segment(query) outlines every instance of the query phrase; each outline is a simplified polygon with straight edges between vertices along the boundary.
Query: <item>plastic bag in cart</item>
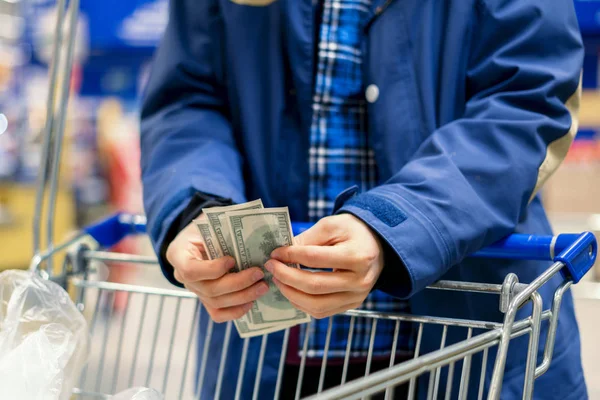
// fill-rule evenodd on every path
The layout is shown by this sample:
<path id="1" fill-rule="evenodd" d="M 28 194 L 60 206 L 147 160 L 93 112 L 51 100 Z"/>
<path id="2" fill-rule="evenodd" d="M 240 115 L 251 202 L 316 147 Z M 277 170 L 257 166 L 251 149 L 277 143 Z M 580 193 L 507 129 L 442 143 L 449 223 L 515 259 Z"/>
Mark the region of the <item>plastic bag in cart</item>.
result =
<path id="1" fill-rule="evenodd" d="M 60 286 L 27 271 L 10 270 L 0 273 L 0 399 L 38 400 L 61 400 L 69 398 L 89 353 L 90 340 L 87 323 L 67 294 Z"/>
<path id="2" fill-rule="evenodd" d="M 164 397 L 157 391 L 153 389 L 145 388 L 132 388 L 115 395 L 110 399 L 115 400 L 164 400 Z"/>

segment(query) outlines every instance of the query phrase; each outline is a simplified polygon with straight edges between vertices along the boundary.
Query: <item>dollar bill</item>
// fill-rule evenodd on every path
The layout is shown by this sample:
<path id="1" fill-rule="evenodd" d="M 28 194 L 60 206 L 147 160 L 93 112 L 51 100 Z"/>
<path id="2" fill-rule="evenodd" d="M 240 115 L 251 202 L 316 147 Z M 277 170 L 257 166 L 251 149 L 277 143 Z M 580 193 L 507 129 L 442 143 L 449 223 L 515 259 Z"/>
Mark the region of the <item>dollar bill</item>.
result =
<path id="1" fill-rule="evenodd" d="M 296 325 L 298 323 L 294 322 L 287 324 L 275 324 L 266 326 L 259 328 L 255 328 L 251 327 L 248 318 L 245 316 L 233 322 L 241 338 L 248 338 L 258 336 L 260 336 L 278 331 L 283 330 Z"/>
<path id="2" fill-rule="evenodd" d="M 209 223 L 206 221 L 194 221 L 200 232 L 204 242 L 207 255 L 212 261 L 223 256 L 217 243 L 214 233 L 211 228 Z M 249 320 L 246 314 L 244 316 L 233 322 L 241 338 L 245 338 L 263 335 L 286 328 L 284 326 L 267 326 L 260 328 L 253 328 L 249 326 Z"/>
<path id="3" fill-rule="evenodd" d="M 232 244 L 236 261 L 240 270 L 244 270 L 256 266 L 262 267 L 265 274 L 265 280 L 269 286 L 269 292 L 261 298 L 254 302 L 248 314 L 250 328 L 260 328 L 275 324 L 288 326 L 311 321 L 310 317 L 305 313 L 293 307 L 291 303 L 287 300 L 272 281 L 272 276 L 264 267 L 265 262 L 269 259 L 272 251 L 276 248 L 293 244 L 293 236 L 288 209 L 284 208 L 258 209 L 231 211 L 225 213 L 228 226 L 234 240 Z M 292 268 L 299 268 L 298 264 L 287 264 Z"/>
<path id="4" fill-rule="evenodd" d="M 213 260 L 224 256 L 222 252 L 220 248 L 213 233 L 209 223 L 205 221 L 195 221 L 196 225 L 198 228 L 202 237 L 204 244 L 205 250 L 210 260 Z"/>
<path id="5" fill-rule="evenodd" d="M 223 207 L 215 207 L 203 209 L 203 213 L 207 216 L 210 226 L 215 235 L 220 251 L 223 256 L 234 256 L 233 245 L 233 240 L 227 224 L 225 213 L 230 212 L 252 209 L 263 209 L 263 204 L 261 199 L 241 204 Z M 235 267 L 239 269 L 239 265 Z"/>

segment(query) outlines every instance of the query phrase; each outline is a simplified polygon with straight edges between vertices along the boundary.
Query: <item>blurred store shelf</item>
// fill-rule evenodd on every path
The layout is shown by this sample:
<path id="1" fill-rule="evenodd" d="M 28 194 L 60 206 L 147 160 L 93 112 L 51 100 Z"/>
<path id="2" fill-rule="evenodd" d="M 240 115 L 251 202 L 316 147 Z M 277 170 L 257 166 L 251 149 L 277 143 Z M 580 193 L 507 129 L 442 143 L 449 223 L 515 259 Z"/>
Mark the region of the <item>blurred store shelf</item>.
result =
<path id="1" fill-rule="evenodd" d="M 0 252 L 2 256 L 0 264 L 0 270 L 9 269 L 18 269 L 27 268 L 33 255 L 32 242 L 32 226 L 35 197 L 35 188 L 29 185 L 9 184 L 0 184 L 0 238 Z M 55 214 L 61 218 L 55 218 L 54 235 L 58 240 L 62 240 L 75 229 L 75 217 L 72 196 L 70 192 L 65 190 L 60 190 L 58 194 Z"/>
<path id="2" fill-rule="evenodd" d="M 582 96 L 580 112 L 580 126 L 585 127 L 600 127 L 600 112 L 598 112 L 600 109 L 600 91 L 596 90 L 587 90 L 583 92 Z"/>

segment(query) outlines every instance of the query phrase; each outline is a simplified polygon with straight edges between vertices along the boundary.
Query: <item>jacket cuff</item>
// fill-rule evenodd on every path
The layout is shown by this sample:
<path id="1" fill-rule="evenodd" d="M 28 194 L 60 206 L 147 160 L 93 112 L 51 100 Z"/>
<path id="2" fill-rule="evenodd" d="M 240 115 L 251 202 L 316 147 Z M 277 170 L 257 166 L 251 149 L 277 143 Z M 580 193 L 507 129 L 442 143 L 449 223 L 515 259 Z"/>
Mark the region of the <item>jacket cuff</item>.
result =
<path id="1" fill-rule="evenodd" d="M 173 212 L 166 217 L 163 223 L 169 229 L 163 229 L 164 233 L 158 239 L 155 243 L 155 249 L 161 269 L 164 275 L 170 283 L 179 287 L 184 286 L 174 278 L 174 267 L 166 260 L 166 252 L 170 244 L 180 232 L 194 220 L 201 213 L 203 208 L 219 206 L 225 206 L 233 204 L 233 200 L 207 194 L 197 191 L 187 203 L 184 203 L 173 210 Z"/>
<path id="2" fill-rule="evenodd" d="M 381 290 L 390 295 L 402 299 L 407 299 L 430 284 L 436 281 L 449 268 L 450 252 L 448 241 L 443 238 L 439 230 L 430 219 L 404 198 L 390 191 L 377 193 L 372 191 L 349 198 L 334 213 L 349 213 L 360 219 L 379 235 L 384 245 L 385 264 L 376 288 Z"/>

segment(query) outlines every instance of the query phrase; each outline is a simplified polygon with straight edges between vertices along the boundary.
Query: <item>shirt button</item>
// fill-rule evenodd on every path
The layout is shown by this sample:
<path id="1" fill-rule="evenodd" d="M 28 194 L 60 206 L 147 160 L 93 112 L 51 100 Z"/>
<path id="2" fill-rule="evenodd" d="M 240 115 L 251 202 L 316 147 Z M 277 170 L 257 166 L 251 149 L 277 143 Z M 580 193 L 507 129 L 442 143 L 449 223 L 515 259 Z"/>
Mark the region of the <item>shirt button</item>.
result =
<path id="1" fill-rule="evenodd" d="M 365 94 L 366 100 L 370 103 L 375 103 L 377 100 L 379 96 L 379 89 L 377 85 L 372 84 L 367 87 Z"/>

